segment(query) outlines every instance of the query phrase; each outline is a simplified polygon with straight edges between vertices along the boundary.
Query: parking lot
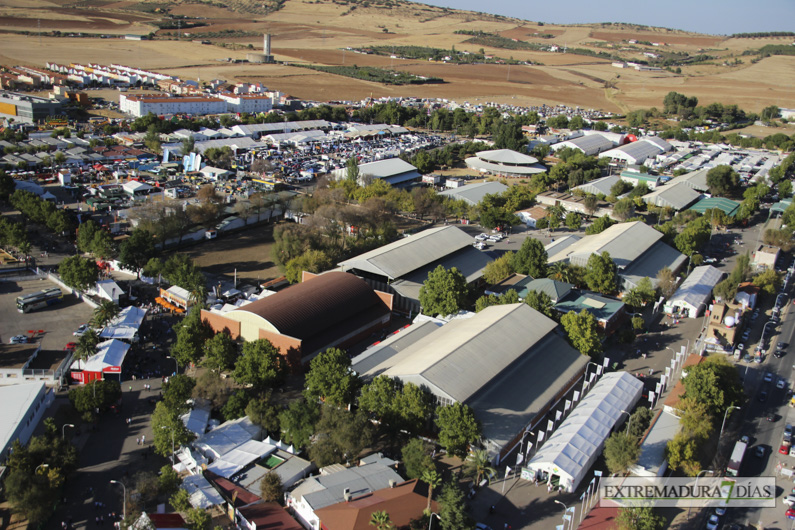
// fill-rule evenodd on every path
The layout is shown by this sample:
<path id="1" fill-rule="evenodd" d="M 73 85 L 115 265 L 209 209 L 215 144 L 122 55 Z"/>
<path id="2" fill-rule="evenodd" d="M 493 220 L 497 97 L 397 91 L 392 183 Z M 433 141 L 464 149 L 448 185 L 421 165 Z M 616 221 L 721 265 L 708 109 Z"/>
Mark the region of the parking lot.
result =
<path id="1" fill-rule="evenodd" d="M 17 311 L 15 300 L 18 296 L 29 294 L 45 289 L 59 286 L 47 280 L 32 279 L 19 281 L 0 282 L 0 339 L 4 344 L 8 344 L 10 337 L 17 335 L 36 335 L 41 342 L 43 350 L 62 350 L 68 342 L 77 341 L 72 334 L 80 324 L 88 322 L 92 315 L 92 307 L 78 300 L 72 294 L 65 294 L 62 302 L 36 311 L 24 314 Z"/>

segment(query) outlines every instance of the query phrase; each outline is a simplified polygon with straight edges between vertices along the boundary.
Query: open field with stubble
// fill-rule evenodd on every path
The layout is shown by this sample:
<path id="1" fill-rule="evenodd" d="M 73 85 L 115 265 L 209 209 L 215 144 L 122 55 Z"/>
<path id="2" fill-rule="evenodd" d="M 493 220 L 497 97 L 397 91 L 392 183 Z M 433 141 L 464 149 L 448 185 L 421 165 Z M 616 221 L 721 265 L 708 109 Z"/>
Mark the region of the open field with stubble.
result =
<path id="1" fill-rule="evenodd" d="M 191 79 L 258 82 L 298 98 L 320 100 L 357 100 L 367 97 L 396 96 L 437 97 L 474 102 L 493 101 L 520 105 L 561 104 L 619 112 L 661 105 L 664 97 L 671 89 L 699 98 L 700 103 L 736 104 L 748 111 L 758 112 L 767 105 L 795 108 L 795 56 L 772 56 L 752 65 L 743 51 L 769 44 L 789 44 L 793 38 L 740 39 L 621 24 L 552 25 L 397 1 L 389 8 L 350 2 L 345 5 L 327 0 L 287 0 L 281 10 L 269 10 L 269 3 L 240 0 L 204 3 L 86 0 L 76 4 L 60 0 L 0 0 L 0 64 L 10 66 L 21 64 L 42 67 L 46 61 L 114 63 L 133 65 Z M 484 47 L 465 41 L 471 37 L 455 30 L 478 30 L 529 43 L 588 48 L 634 58 L 642 51 L 707 53 L 718 58 L 710 63 L 683 67 L 681 74 L 615 69 L 608 59 L 582 55 Z M 473 52 L 537 63 L 533 65 L 457 65 L 360 54 L 344 48 L 366 48 L 373 45 L 388 46 L 416 45 Z M 441 77 L 446 83 L 435 85 L 389 86 L 298 68 L 293 63 L 371 66 Z M 129 41 L 117 38 L 57 38 L 37 35 L 51 30 L 112 35 L 168 32 L 172 37 L 177 30 L 157 30 L 156 23 L 168 15 L 198 18 L 206 26 L 182 30 L 181 40 Z M 224 30 L 272 34 L 273 54 L 288 65 L 256 65 L 226 61 L 244 59 L 247 51 L 261 51 L 262 37 L 221 37 Z M 655 48 L 629 44 L 630 39 L 659 43 Z M 189 42 L 195 35 L 214 43 L 210 46 Z M 737 57 L 743 64 L 726 66 Z M 11 33 L 25 30 L 31 35 Z"/>

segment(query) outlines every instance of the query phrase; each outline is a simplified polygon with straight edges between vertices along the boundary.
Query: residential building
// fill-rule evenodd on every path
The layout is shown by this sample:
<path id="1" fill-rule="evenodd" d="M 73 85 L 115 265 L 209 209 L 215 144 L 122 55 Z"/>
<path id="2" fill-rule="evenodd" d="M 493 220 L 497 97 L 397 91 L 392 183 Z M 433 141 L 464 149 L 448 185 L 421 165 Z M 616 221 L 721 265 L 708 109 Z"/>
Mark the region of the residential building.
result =
<path id="1" fill-rule="evenodd" d="M 769 245 L 761 244 L 753 251 L 752 256 L 751 264 L 759 269 L 774 269 L 780 253 L 780 248 Z"/>
<path id="2" fill-rule="evenodd" d="M 145 116 L 150 112 L 157 115 L 166 115 L 183 114 L 194 115 L 219 114 L 227 112 L 227 101 L 218 97 L 197 96 L 179 97 L 164 95 L 134 95 L 121 93 L 119 103 L 119 111 L 137 117 Z"/>

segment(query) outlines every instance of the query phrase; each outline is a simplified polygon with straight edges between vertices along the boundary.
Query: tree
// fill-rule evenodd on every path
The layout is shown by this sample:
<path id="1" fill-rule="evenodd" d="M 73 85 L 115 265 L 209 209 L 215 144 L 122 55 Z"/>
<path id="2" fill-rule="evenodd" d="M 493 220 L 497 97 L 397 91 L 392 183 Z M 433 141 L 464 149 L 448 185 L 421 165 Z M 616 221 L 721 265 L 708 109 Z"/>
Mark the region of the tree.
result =
<path id="1" fill-rule="evenodd" d="M 633 200 L 629 198 L 619 199 L 614 205 L 613 208 L 613 212 L 615 216 L 624 221 L 630 218 L 634 215 L 635 211 L 635 204 Z"/>
<path id="2" fill-rule="evenodd" d="M 606 215 L 596 219 L 586 230 L 586 235 L 593 235 L 598 234 L 602 232 L 608 228 L 617 223 Z"/>
<path id="3" fill-rule="evenodd" d="M 301 281 L 302 272 L 305 271 L 315 273 L 319 273 L 332 268 L 332 261 L 326 252 L 321 250 L 309 249 L 299 256 L 292 259 L 287 262 L 285 268 L 285 276 L 290 283 L 297 283 Z"/>
<path id="4" fill-rule="evenodd" d="M 192 508 L 187 511 L 186 518 L 189 524 L 190 530 L 210 530 L 212 522 L 212 517 L 204 508 Z"/>
<path id="5" fill-rule="evenodd" d="M 763 291 L 771 295 L 775 295 L 779 291 L 782 282 L 780 274 L 773 269 L 766 269 L 752 279 L 752 283 Z"/>
<path id="6" fill-rule="evenodd" d="M 186 513 L 191 507 L 190 500 L 190 496 L 187 490 L 180 488 L 173 494 L 169 497 L 169 503 L 174 510 L 178 512 Z"/>
<path id="7" fill-rule="evenodd" d="M 89 413 L 93 414 L 98 408 L 101 413 L 108 410 L 110 406 L 116 404 L 121 397 L 121 388 L 119 383 L 115 381 L 105 380 L 95 380 L 88 384 L 70 389 L 68 398 L 77 411 L 84 414 Z"/>
<path id="8" fill-rule="evenodd" d="M 135 228 L 129 238 L 120 245 L 119 261 L 125 267 L 136 271 L 137 276 L 140 280 L 140 271 L 155 254 L 154 238 L 150 232 L 140 228 Z"/>
<path id="9" fill-rule="evenodd" d="M 589 257 L 586 268 L 587 269 L 585 279 L 590 290 L 605 294 L 611 293 L 616 291 L 618 278 L 615 264 L 606 250 L 600 254 L 593 254 Z"/>
<path id="10" fill-rule="evenodd" d="M 389 514 L 385 511 L 375 511 L 370 514 L 372 515 L 368 524 L 377 528 L 377 530 L 388 530 L 394 528 L 394 526 L 390 518 Z"/>
<path id="11" fill-rule="evenodd" d="M 628 428 L 629 434 L 639 439 L 643 436 L 650 425 L 653 414 L 649 408 L 641 406 L 636 409 L 633 413 Z"/>
<path id="12" fill-rule="evenodd" d="M 319 468 L 335 463 L 342 463 L 357 459 L 362 450 L 373 441 L 373 427 L 366 414 L 362 411 L 350 412 L 344 409 L 326 405 L 322 405 L 320 418 L 315 427 L 315 431 L 309 451 L 309 455 Z"/>
<path id="13" fill-rule="evenodd" d="M 99 225 L 91 219 L 80 225 L 77 231 L 76 244 L 79 250 L 86 253 L 91 251 L 93 239 L 96 233 L 100 231 Z"/>
<path id="14" fill-rule="evenodd" d="M 262 478 L 260 485 L 260 492 L 263 499 L 267 502 L 275 502 L 281 505 L 284 505 L 284 496 L 282 482 L 280 476 L 275 471 L 271 470 Z"/>
<path id="15" fill-rule="evenodd" d="M 158 490 L 159 494 L 169 497 L 177 491 L 182 482 L 182 480 L 173 468 L 172 466 L 167 464 L 161 467 L 158 479 Z"/>
<path id="16" fill-rule="evenodd" d="M 88 329 L 79 339 L 74 355 L 75 360 L 81 362 L 88 359 L 95 355 L 98 351 L 98 346 L 100 339 L 97 333 L 92 329 Z"/>
<path id="17" fill-rule="evenodd" d="M 287 409 L 283 410 L 279 415 L 279 419 L 282 435 L 282 441 L 293 445 L 297 448 L 306 447 L 315 431 L 315 426 L 319 419 L 320 413 L 319 405 L 314 402 L 309 402 L 304 399 L 302 399 L 291 402 Z"/>
<path id="18" fill-rule="evenodd" d="M 565 223 L 568 228 L 572 230 L 579 230 L 582 224 L 582 217 L 577 213 L 571 212 L 566 215 Z"/>
<path id="19" fill-rule="evenodd" d="M 463 467 L 467 473 L 474 478 L 474 484 L 479 485 L 484 478 L 490 482 L 492 478 L 496 475 L 497 471 L 492 465 L 487 451 L 483 449 L 479 449 L 472 452 L 468 455 Z"/>
<path id="20" fill-rule="evenodd" d="M 426 483 L 429 487 L 426 507 L 426 512 L 430 512 L 433 490 L 441 484 L 442 478 L 440 474 L 434 469 L 427 469 L 421 474 L 420 480 Z"/>
<path id="21" fill-rule="evenodd" d="M 97 328 L 103 328 L 110 322 L 120 314 L 120 307 L 114 302 L 110 300 L 102 300 L 95 309 L 94 308 L 91 320 L 91 324 Z"/>
<path id="22" fill-rule="evenodd" d="M 572 346 L 582 354 L 595 358 L 602 352 L 602 345 L 598 333 L 598 325 L 594 316 L 584 309 L 579 313 L 571 311 L 562 316 L 561 322 Z"/>
<path id="23" fill-rule="evenodd" d="M 513 262 L 514 268 L 518 273 L 528 275 L 534 278 L 543 278 L 547 276 L 547 265 L 548 255 L 541 241 L 530 237 L 526 238 L 521 247 L 514 256 Z"/>
<path id="24" fill-rule="evenodd" d="M 762 121 L 766 122 L 770 122 L 779 116 L 780 112 L 780 108 L 774 105 L 769 106 L 764 108 L 760 115 Z"/>
<path id="25" fill-rule="evenodd" d="M 202 360 L 202 365 L 207 368 L 219 372 L 233 370 L 238 351 L 236 342 L 231 337 L 228 333 L 222 331 L 216 334 L 204 343 L 204 357 Z"/>
<path id="26" fill-rule="evenodd" d="M 287 368 L 285 358 L 273 344 L 265 338 L 243 343 L 242 352 L 235 365 L 233 376 L 236 382 L 245 385 L 250 385 L 256 389 L 262 389 L 282 383 Z"/>
<path id="27" fill-rule="evenodd" d="M 703 362 L 695 366 L 689 367 L 686 376 L 682 380 L 685 390 L 684 396 L 707 406 L 710 417 L 722 417 L 725 411 L 729 406 L 741 403 L 743 399 L 743 391 L 736 368 L 722 355 L 714 355 L 709 357 Z"/>
<path id="28" fill-rule="evenodd" d="M 707 184 L 711 194 L 721 196 L 736 196 L 740 188 L 740 182 L 739 175 L 733 170 L 731 166 L 725 165 L 720 165 L 710 169 L 707 173 Z"/>
<path id="29" fill-rule="evenodd" d="M 622 507 L 618 509 L 618 514 L 616 518 L 616 522 L 620 530 L 662 530 L 666 527 L 667 523 L 666 519 L 662 516 L 655 513 L 653 508 L 649 506 L 634 506 L 632 507 Z"/>
<path id="30" fill-rule="evenodd" d="M 713 430 L 713 423 L 714 419 L 710 414 L 707 404 L 703 403 L 691 398 L 686 397 L 680 400 L 678 408 L 679 412 L 680 422 L 683 432 L 687 432 L 689 436 L 698 440 L 706 440 Z"/>
<path id="31" fill-rule="evenodd" d="M 513 252 L 506 252 L 505 254 L 487 264 L 483 271 L 483 279 L 490 284 L 494 284 L 498 283 L 512 275 L 515 271 L 513 267 L 513 262 L 514 256 Z"/>
<path id="32" fill-rule="evenodd" d="M 180 365 L 184 366 L 194 363 L 198 363 L 201 359 L 204 352 L 204 343 L 211 337 L 213 332 L 209 325 L 201 319 L 201 311 L 196 306 L 190 310 L 185 318 L 181 322 L 174 326 L 176 333 L 176 339 L 170 350 L 171 356 L 176 359 Z"/>
<path id="33" fill-rule="evenodd" d="M 79 256 L 71 256 L 62 260 L 59 266 L 58 273 L 65 284 L 75 289 L 84 291 L 95 285 L 99 277 L 99 268 L 94 260 L 86 259 Z"/>
<path id="34" fill-rule="evenodd" d="M 195 437 L 185 426 L 177 413 L 169 409 L 164 402 L 158 402 L 151 417 L 153 434 L 153 443 L 156 453 L 164 457 L 172 454 L 172 449 L 175 450 L 182 446 L 192 441 Z"/>
<path id="35" fill-rule="evenodd" d="M 676 291 L 677 285 L 676 279 L 671 269 L 667 267 L 663 267 L 657 274 L 658 286 L 663 297 L 668 298 Z"/>
<path id="36" fill-rule="evenodd" d="M 379 375 L 368 384 L 362 388 L 358 402 L 360 408 L 370 413 L 383 422 L 390 423 L 394 422 L 394 405 L 397 399 L 397 395 L 399 391 L 397 380 L 385 375 Z"/>
<path id="37" fill-rule="evenodd" d="M 466 279 L 457 268 L 445 269 L 442 265 L 438 265 L 436 269 L 429 273 L 419 292 L 419 300 L 424 314 L 432 316 L 454 314 L 467 305 L 468 288 Z"/>
<path id="38" fill-rule="evenodd" d="M 352 156 L 347 160 L 346 165 L 346 179 L 350 182 L 357 184 L 359 179 L 360 173 L 358 159 L 356 156 Z"/>
<path id="39" fill-rule="evenodd" d="M 253 423 L 260 426 L 268 432 L 273 434 L 274 436 L 278 436 L 280 432 L 279 416 L 280 408 L 274 404 L 271 398 L 273 392 L 269 391 L 262 396 L 252 398 L 248 403 L 245 410 L 246 414 Z"/>
<path id="40" fill-rule="evenodd" d="M 481 426 L 468 406 L 459 402 L 449 405 L 441 406 L 436 409 L 436 424 L 439 429 L 439 443 L 445 448 L 448 453 L 463 459 L 467 454 L 469 445 L 479 439 L 481 432 Z"/>
<path id="41" fill-rule="evenodd" d="M 402 388 L 400 393 L 396 396 L 395 407 L 397 419 L 397 428 L 413 434 L 419 434 L 427 425 L 430 417 L 434 410 L 435 399 L 433 395 L 412 383 L 405 383 Z"/>
<path id="42" fill-rule="evenodd" d="M 177 374 L 169 378 L 167 382 L 163 384 L 163 402 L 168 409 L 177 415 L 181 415 L 190 410 L 188 401 L 191 397 L 196 384 L 196 380 L 184 374 Z"/>
<path id="43" fill-rule="evenodd" d="M 668 443 L 666 447 L 666 454 L 670 467 L 675 470 L 680 470 L 689 476 L 696 476 L 701 470 L 698 454 L 698 442 L 693 438 L 684 432 L 680 431 Z"/>
<path id="44" fill-rule="evenodd" d="M 546 316 L 551 318 L 553 315 L 553 304 L 549 295 L 540 291 L 531 291 L 528 292 L 524 302 L 528 305 Z"/>
<path id="45" fill-rule="evenodd" d="M 604 448 L 604 457 L 609 471 L 613 474 L 624 474 L 633 465 L 637 462 L 640 455 L 640 449 L 637 438 L 622 431 L 615 432 L 606 440 Z"/>
<path id="46" fill-rule="evenodd" d="M 183 157 L 189 155 L 194 151 L 195 147 L 195 140 L 193 136 L 189 136 L 183 139 L 181 143 L 180 153 Z"/>
<path id="47" fill-rule="evenodd" d="M 587 195 L 583 200 L 583 204 L 589 216 L 593 216 L 596 211 L 598 207 L 599 202 L 596 196 L 592 195 Z"/>
<path id="48" fill-rule="evenodd" d="M 473 526 L 466 512 L 465 500 L 462 492 L 455 482 L 451 481 L 445 483 L 442 487 L 441 493 L 438 499 L 438 503 L 440 507 L 439 518 L 439 525 L 442 530 L 458 530 L 471 529 Z"/>
<path id="49" fill-rule="evenodd" d="M 417 438 L 412 438 L 401 450 L 402 461 L 406 471 L 406 476 L 410 479 L 421 478 L 426 471 L 435 471 L 435 465 L 430 455 L 431 447 L 421 439 Z"/>
<path id="50" fill-rule="evenodd" d="M 320 399 L 328 404 L 338 406 L 345 406 L 351 403 L 354 394 L 358 386 L 358 378 L 351 369 L 351 359 L 345 351 L 337 348 L 329 348 L 315 357 L 310 363 L 310 369 L 306 376 L 304 393 L 307 399 Z"/>

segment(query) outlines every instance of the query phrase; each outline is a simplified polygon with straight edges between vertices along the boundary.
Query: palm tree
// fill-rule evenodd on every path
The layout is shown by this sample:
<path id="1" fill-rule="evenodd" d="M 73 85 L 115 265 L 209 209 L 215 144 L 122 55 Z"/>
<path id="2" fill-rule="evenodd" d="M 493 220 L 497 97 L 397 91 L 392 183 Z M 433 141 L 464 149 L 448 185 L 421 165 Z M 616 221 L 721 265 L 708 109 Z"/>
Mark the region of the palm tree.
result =
<path id="1" fill-rule="evenodd" d="M 388 530 L 394 528 L 389 515 L 386 511 L 376 511 L 371 514 L 371 518 L 368 525 L 375 526 L 379 530 Z"/>
<path id="2" fill-rule="evenodd" d="M 563 282 L 570 283 L 571 277 L 571 272 L 568 264 L 564 261 L 558 261 L 551 264 L 548 268 L 548 277 L 551 279 Z"/>
<path id="3" fill-rule="evenodd" d="M 421 475 L 420 480 L 428 484 L 429 488 L 426 509 L 426 513 L 430 513 L 431 502 L 433 490 L 441 484 L 442 478 L 439 474 L 434 468 L 429 470 L 425 470 Z"/>
<path id="4" fill-rule="evenodd" d="M 79 365 L 82 369 L 82 361 L 87 360 L 98 352 L 97 346 L 100 339 L 97 333 L 93 329 L 89 329 L 81 336 L 75 349 L 74 356 L 75 359 L 81 363 Z"/>
<path id="5" fill-rule="evenodd" d="M 479 484 L 484 477 L 490 481 L 492 477 L 496 474 L 496 470 L 492 465 L 487 451 L 483 449 L 477 450 L 469 454 L 465 463 L 465 467 L 468 471 L 470 473 L 475 476 L 475 484 Z"/>
<path id="6" fill-rule="evenodd" d="M 103 300 L 94 310 L 91 322 L 92 325 L 98 328 L 102 328 L 119 314 L 120 309 L 112 300 Z"/>

